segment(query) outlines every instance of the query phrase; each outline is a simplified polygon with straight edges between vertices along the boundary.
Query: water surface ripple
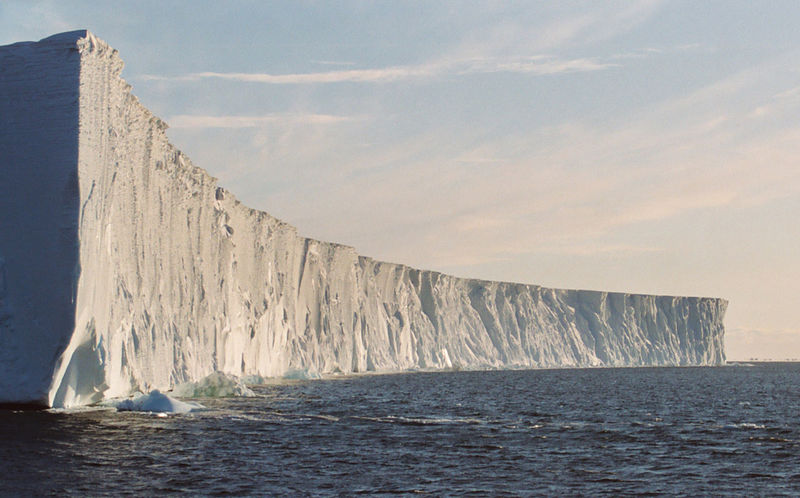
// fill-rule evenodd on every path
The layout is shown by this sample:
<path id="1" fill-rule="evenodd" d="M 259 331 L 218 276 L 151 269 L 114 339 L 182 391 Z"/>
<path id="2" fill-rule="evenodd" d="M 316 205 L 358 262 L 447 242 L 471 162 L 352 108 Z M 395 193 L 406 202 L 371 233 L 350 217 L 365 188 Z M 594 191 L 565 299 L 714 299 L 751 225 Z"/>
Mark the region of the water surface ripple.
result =
<path id="1" fill-rule="evenodd" d="M 419 373 L 294 382 L 257 388 L 258 398 L 203 400 L 209 411 L 168 417 L 100 410 L 71 413 L 0 411 L 0 491 L 4 494 L 106 495 L 163 493 L 259 495 L 450 494 L 464 495 L 729 494 L 798 495 L 800 484 L 800 364 L 776 363 L 706 368 L 569 369 L 559 370 Z"/>

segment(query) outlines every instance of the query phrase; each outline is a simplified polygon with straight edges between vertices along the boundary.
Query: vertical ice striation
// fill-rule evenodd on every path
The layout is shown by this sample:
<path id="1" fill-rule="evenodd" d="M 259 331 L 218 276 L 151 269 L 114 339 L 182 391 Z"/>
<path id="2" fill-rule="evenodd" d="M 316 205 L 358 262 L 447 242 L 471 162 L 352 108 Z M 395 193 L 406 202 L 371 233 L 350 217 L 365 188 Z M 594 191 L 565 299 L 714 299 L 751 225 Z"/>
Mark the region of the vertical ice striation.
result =
<path id="1" fill-rule="evenodd" d="M 722 321 L 727 302 L 719 299 L 657 296 L 551 289 L 538 286 L 464 279 L 360 257 L 353 248 L 299 237 L 294 227 L 243 205 L 167 141 L 164 124 L 140 104 L 120 76 L 122 63 L 116 51 L 84 30 L 29 43 L 0 47 L 0 398 L 0 402 L 73 406 L 140 390 L 163 389 L 219 371 L 237 375 L 279 376 L 416 369 L 652 365 L 712 365 L 724 362 Z"/>

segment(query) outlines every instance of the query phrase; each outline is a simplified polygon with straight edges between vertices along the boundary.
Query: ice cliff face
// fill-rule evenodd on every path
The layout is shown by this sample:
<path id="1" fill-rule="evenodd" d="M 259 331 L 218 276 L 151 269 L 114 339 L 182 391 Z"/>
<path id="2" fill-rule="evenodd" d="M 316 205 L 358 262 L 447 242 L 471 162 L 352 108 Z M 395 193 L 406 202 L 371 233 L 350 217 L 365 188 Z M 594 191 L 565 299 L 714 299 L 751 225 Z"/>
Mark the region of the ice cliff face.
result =
<path id="1" fill-rule="evenodd" d="M 0 402 L 41 403 L 53 379 L 52 369 L 71 337 L 75 320 L 75 298 L 78 273 L 78 207 L 79 197 L 78 172 L 79 68 L 81 61 L 74 33 L 51 37 L 38 43 L 20 43 L 0 48 Z"/>
<path id="2" fill-rule="evenodd" d="M 712 365 L 724 362 L 722 321 L 727 302 L 718 299 L 656 296 L 551 289 L 538 286 L 464 279 L 377 261 L 358 255 L 353 248 L 300 237 L 294 227 L 243 205 L 167 141 L 164 124 L 140 104 L 120 76 L 122 64 L 116 51 L 84 30 L 58 35 L 41 41 L 0 47 L 0 382 L 0 402 L 71 406 L 197 380 L 215 371 L 238 375 L 278 376 L 416 369 L 652 365 Z"/>

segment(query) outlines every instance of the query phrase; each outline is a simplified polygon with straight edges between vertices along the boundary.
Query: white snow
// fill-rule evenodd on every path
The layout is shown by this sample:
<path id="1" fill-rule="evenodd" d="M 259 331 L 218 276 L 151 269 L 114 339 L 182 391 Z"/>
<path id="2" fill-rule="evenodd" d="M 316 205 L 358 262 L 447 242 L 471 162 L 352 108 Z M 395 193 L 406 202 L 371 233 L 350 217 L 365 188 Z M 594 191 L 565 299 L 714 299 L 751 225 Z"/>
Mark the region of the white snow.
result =
<path id="1" fill-rule="evenodd" d="M 37 402 L 53 406 L 75 406 L 196 381 L 216 372 L 243 377 L 312 377 L 334 373 L 456 368 L 466 369 L 582 366 L 722 364 L 725 300 L 551 289 L 538 286 L 464 279 L 361 257 L 353 248 L 301 237 L 293 227 L 263 212 L 247 208 L 167 141 L 164 123 L 140 104 L 120 75 L 123 65 L 116 51 L 84 31 L 62 34 L 39 42 L 0 47 L 0 254 L 6 264 L 0 287 L 0 402 Z"/>

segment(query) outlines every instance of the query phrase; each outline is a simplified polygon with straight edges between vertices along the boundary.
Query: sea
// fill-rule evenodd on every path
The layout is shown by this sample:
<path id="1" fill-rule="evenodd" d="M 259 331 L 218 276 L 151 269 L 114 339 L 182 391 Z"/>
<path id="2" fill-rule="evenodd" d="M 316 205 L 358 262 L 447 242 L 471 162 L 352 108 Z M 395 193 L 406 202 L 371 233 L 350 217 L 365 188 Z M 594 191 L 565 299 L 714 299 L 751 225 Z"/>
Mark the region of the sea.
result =
<path id="1" fill-rule="evenodd" d="M 446 496 L 747 495 L 800 496 L 800 363 L 752 363 L 718 367 L 630 368 L 432 372 L 352 376 L 323 380 L 287 381 L 255 387 L 258 397 L 198 400 L 208 409 L 183 415 L 119 412 L 110 408 L 70 411 L 0 411 L 0 494 L 17 496 L 222 495 L 289 496 L 420 495 Z"/>

